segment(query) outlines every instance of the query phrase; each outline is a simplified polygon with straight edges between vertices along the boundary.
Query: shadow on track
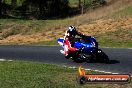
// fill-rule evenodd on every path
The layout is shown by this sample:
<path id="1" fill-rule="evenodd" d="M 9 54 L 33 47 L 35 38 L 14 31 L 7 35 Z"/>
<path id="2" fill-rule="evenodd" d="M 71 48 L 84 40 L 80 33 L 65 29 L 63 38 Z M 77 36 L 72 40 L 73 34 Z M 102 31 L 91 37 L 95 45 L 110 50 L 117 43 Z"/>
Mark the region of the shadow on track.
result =
<path id="1" fill-rule="evenodd" d="M 110 60 L 109 63 L 106 64 L 116 64 L 121 62 L 117 60 L 116 60 Z"/>
<path id="2" fill-rule="evenodd" d="M 121 62 L 117 60 L 109 60 L 109 62 L 105 62 L 95 61 L 90 61 L 86 63 L 99 63 L 112 64 L 116 64 Z M 75 62 L 78 63 L 84 63 L 82 62 Z M 85 62 L 85 61 L 84 60 L 84 62 Z"/>

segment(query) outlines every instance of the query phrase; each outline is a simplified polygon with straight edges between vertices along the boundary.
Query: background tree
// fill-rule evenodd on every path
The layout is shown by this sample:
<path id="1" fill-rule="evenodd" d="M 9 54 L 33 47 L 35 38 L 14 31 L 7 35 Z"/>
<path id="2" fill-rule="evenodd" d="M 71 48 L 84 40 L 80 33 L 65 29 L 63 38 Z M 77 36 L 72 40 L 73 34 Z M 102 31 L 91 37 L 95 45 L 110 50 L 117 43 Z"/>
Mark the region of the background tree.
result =
<path id="1" fill-rule="evenodd" d="M 78 4 L 79 2 L 78 7 L 81 8 L 81 0 L 79 0 L 78 2 Z"/>
<path id="2" fill-rule="evenodd" d="M 11 0 L 11 4 L 14 9 L 17 5 L 17 0 Z"/>
<path id="3" fill-rule="evenodd" d="M 26 0 L 23 2 L 23 6 L 26 7 L 25 11 L 26 9 L 26 13 L 27 11 L 31 12 L 32 16 L 36 17 L 40 19 L 42 18 L 45 19 L 55 17 L 62 17 L 67 15 L 65 14 L 68 14 L 69 7 L 68 2 L 68 0 Z"/>

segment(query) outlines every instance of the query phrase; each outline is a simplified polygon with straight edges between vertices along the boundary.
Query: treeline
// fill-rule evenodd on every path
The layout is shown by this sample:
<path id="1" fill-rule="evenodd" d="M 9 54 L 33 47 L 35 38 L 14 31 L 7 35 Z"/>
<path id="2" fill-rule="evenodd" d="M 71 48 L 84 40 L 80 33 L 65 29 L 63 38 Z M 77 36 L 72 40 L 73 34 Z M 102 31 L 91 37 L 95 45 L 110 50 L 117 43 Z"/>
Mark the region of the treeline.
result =
<path id="1" fill-rule="evenodd" d="M 57 18 L 61 18 L 77 14 L 81 12 L 80 10 L 83 10 L 85 4 L 86 6 L 91 4 L 91 5 L 96 2 L 103 1 L 105 0 L 78 0 L 78 7 L 70 7 L 69 2 L 69 0 L 0 0 L 1 4 L 1 17 L 11 17 L 30 19 L 48 19 Z M 21 5 L 17 5 L 17 1 L 21 1 Z M 91 1 L 91 3 L 86 4 L 87 1 Z M 10 4 L 6 4 L 8 3 L 6 1 L 10 2 Z"/>
<path id="2" fill-rule="evenodd" d="M 1 0 L 2 4 L 1 7 L 2 5 L 2 14 L 12 14 L 12 15 L 21 17 L 26 18 L 30 18 L 45 19 L 55 17 L 66 17 L 64 16 L 68 15 L 68 13 L 70 9 L 68 0 L 22 0 L 22 2 L 21 6 L 17 6 L 16 1 L 17 0 L 12 0 L 11 3 L 11 5 L 4 3 L 4 0 Z"/>

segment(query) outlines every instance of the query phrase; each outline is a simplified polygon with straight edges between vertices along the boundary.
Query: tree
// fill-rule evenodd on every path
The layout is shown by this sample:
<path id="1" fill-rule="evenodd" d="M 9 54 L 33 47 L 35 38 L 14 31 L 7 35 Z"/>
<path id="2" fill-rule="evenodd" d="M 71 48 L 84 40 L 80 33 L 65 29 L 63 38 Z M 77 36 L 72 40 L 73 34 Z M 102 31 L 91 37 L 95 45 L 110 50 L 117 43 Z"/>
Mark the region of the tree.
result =
<path id="1" fill-rule="evenodd" d="M 84 6 L 85 0 L 79 0 L 79 8 L 81 12 L 82 15 L 84 12 Z"/>
<path id="2" fill-rule="evenodd" d="M 79 2 L 78 7 L 81 8 L 81 0 L 79 0 L 78 2 L 78 4 Z"/>
<path id="3" fill-rule="evenodd" d="M 26 7 L 26 12 L 29 11 L 31 12 L 32 16 L 36 17 L 40 19 L 46 19 L 52 17 L 61 17 L 66 15 L 67 13 L 68 15 L 68 11 L 69 7 L 68 4 L 68 0 L 26 0 L 23 2 L 23 6 Z"/>
<path id="4" fill-rule="evenodd" d="M 17 0 L 11 0 L 11 4 L 14 9 L 17 5 Z"/>
<path id="5" fill-rule="evenodd" d="M 0 7 L 1 5 L 0 12 L 0 18 L 2 14 L 2 0 L 0 0 Z"/>

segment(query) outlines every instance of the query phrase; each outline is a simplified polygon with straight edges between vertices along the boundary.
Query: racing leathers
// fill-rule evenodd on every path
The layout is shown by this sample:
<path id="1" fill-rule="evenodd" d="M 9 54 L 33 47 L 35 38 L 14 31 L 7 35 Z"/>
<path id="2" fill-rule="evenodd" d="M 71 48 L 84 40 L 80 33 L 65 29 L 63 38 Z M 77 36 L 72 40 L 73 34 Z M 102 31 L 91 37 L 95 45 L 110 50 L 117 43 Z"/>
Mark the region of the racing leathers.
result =
<path id="1" fill-rule="evenodd" d="M 76 56 L 78 49 L 74 47 L 75 37 L 77 35 L 81 37 L 85 37 L 85 35 L 81 33 L 76 31 L 74 34 L 75 35 L 71 35 L 66 32 L 65 36 L 64 37 L 64 50 L 65 58 L 70 59 L 68 58 L 73 58 L 74 56 L 74 60 L 75 58 L 77 55 Z"/>

